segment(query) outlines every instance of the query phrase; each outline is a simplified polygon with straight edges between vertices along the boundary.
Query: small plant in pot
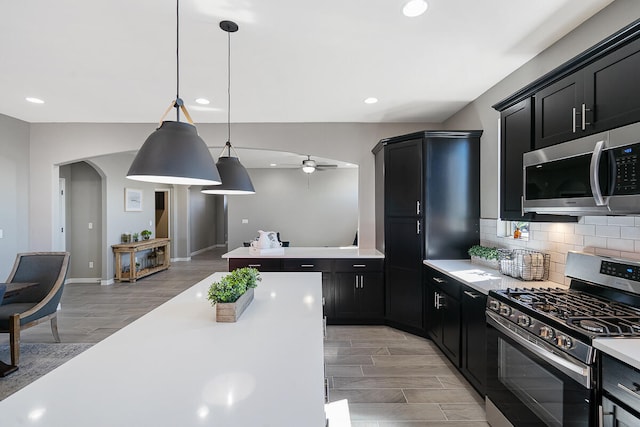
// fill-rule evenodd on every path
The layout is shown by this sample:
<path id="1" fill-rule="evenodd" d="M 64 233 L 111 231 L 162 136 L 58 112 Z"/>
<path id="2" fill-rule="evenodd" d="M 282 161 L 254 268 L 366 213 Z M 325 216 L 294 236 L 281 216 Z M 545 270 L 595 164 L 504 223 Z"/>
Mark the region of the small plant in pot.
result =
<path id="1" fill-rule="evenodd" d="M 139 240 L 139 234 L 137 233 L 133 233 L 132 237 L 134 242 L 138 242 Z"/>
<path id="2" fill-rule="evenodd" d="M 220 281 L 212 283 L 208 291 L 208 299 L 212 305 L 216 305 L 216 320 L 219 322 L 235 322 L 253 299 L 253 290 L 261 279 L 258 269 L 246 267 L 234 270 L 222 278 Z"/>
<path id="3" fill-rule="evenodd" d="M 152 233 L 150 230 L 146 230 L 146 229 L 140 232 L 141 237 L 142 235 L 143 240 L 149 240 Z"/>
<path id="4" fill-rule="evenodd" d="M 499 253 L 497 248 L 481 246 L 482 245 L 473 245 L 468 251 L 468 253 L 471 257 L 471 262 L 479 264 L 484 265 L 491 268 L 498 269 L 498 253 Z"/>

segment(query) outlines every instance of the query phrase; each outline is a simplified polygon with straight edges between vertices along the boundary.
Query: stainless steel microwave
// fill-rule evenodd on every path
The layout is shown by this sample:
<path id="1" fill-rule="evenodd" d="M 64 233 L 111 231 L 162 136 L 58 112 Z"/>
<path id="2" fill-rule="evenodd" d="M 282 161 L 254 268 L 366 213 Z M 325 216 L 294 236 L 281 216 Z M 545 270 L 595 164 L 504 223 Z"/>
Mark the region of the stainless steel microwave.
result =
<path id="1" fill-rule="evenodd" d="M 525 153 L 523 157 L 523 212 L 535 212 L 543 214 L 558 214 L 579 216 L 586 215 L 613 215 L 640 214 L 640 123 L 631 125 Z"/>

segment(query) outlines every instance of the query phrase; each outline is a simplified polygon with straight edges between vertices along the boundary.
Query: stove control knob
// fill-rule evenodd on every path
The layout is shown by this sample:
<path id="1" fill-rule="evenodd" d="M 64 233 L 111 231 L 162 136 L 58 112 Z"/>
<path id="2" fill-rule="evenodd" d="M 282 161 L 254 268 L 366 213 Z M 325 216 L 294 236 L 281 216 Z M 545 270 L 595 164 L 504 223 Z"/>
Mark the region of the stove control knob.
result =
<path id="1" fill-rule="evenodd" d="M 526 327 L 531 325 L 531 319 L 528 315 L 520 314 L 517 319 L 517 323 L 518 325 Z"/>
<path id="2" fill-rule="evenodd" d="M 570 338 L 566 336 L 560 335 L 556 337 L 556 345 L 564 349 L 571 349 L 573 345 L 571 338 Z"/>
<path id="3" fill-rule="evenodd" d="M 495 300 L 491 300 L 489 303 L 489 308 L 494 311 L 499 311 L 499 306 L 500 306 L 499 302 Z"/>
<path id="4" fill-rule="evenodd" d="M 510 307 L 506 305 L 501 305 L 499 311 L 499 313 L 503 316 L 507 317 L 511 315 L 512 311 L 511 307 Z"/>
<path id="5" fill-rule="evenodd" d="M 554 331 L 552 328 L 545 326 L 544 326 L 540 328 L 539 335 L 544 338 L 547 339 L 553 339 L 554 337 Z"/>

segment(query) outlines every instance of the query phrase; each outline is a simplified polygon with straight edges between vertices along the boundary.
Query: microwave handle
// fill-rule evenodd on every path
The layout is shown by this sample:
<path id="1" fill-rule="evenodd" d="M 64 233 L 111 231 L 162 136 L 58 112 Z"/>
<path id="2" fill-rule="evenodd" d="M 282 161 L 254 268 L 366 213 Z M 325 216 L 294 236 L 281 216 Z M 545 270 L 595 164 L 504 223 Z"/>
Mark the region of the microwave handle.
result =
<path id="1" fill-rule="evenodd" d="M 596 206 L 608 206 L 608 197 L 604 199 L 600 186 L 599 179 L 598 175 L 601 158 L 603 152 L 605 141 L 601 140 L 596 143 L 591 160 L 590 165 L 590 182 L 591 186 L 592 194 L 595 200 Z"/>

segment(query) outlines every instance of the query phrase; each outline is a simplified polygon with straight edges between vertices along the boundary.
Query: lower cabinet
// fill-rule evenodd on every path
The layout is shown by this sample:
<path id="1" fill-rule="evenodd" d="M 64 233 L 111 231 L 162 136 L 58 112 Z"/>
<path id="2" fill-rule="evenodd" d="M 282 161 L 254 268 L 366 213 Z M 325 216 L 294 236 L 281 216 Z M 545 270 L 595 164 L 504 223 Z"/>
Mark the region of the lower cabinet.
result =
<path id="1" fill-rule="evenodd" d="M 381 323 L 384 316 L 384 288 L 383 261 L 376 259 L 346 259 L 335 261 L 334 289 L 335 293 L 334 307 L 335 318 L 330 320 L 341 322 L 349 320 L 357 320 L 367 323 Z"/>
<path id="2" fill-rule="evenodd" d="M 427 297 L 425 314 L 426 314 L 425 322 L 428 335 L 451 361 L 458 367 L 460 366 L 461 320 L 460 295 L 461 284 L 447 276 L 435 270 L 428 268 L 426 272 L 426 282 Z"/>
<path id="3" fill-rule="evenodd" d="M 465 285 L 462 287 L 462 298 L 461 305 L 462 309 L 461 352 L 461 371 L 465 377 L 481 395 L 485 395 L 487 362 L 486 355 L 487 346 L 486 329 L 486 320 L 485 315 L 487 296 Z"/>
<path id="4" fill-rule="evenodd" d="M 485 309 L 487 296 L 473 289 L 449 276 L 429 267 L 425 267 L 425 322 L 427 334 L 448 358 L 481 395 L 485 395 L 486 373 L 486 330 Z"/>

